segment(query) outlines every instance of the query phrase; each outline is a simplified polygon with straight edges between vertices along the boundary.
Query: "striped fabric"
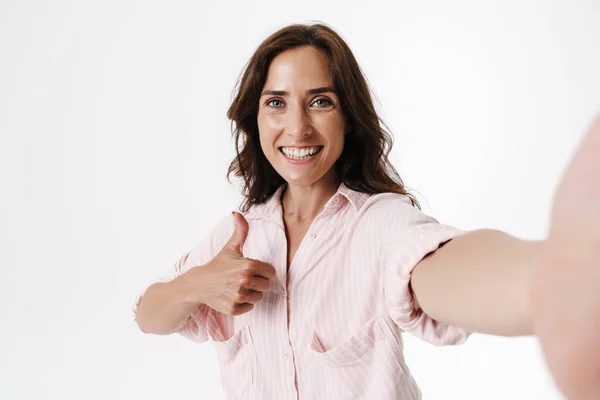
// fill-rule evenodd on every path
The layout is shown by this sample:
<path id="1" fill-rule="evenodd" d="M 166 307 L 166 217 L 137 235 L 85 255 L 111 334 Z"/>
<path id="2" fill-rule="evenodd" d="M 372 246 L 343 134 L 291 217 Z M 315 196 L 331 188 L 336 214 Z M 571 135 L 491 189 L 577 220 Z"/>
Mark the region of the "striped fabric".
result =
<path id="1" fill-rule="evenodd" d="M 460 230 L 439 223 L 411 205 L 407 196 L 388 193 L 371 196 L 354 191 L 342 184 L 312 223 L 296 253 L 288 272 L 286 265 L 287 246 L 282 217 L 281 195 L 283 186 L 265 203 L 252 207 L 245 216 L 249 224 L 249 234 L 244 247 L 244 256 L 271 263 L 278 271 L 263 299 L 248 313 L 234 317 L 221 314 L 202 304 L 178 332 L 196 342 L 210 341 L 216 346 L 226 399 L 283 400 L 314 399 L 366 399 L 413 400 L 421 398 L 421 393 L 404 361 L 401 332 L 405 331 L 436 345 L 460 344 L 466 340 L 468 332 L 435 321 L 423 314 L 409 290 L 410 274 L 415 265 L 427 254 L 437 249 L 439 245 L 461 234 Z M 233 233 L 234 219 L 230 215 L 220 222 L 209 236 L 198 246 L 182 256 L 175 265 L 173 278 L 193 267 L 205 264 L 218 253 Z"/>

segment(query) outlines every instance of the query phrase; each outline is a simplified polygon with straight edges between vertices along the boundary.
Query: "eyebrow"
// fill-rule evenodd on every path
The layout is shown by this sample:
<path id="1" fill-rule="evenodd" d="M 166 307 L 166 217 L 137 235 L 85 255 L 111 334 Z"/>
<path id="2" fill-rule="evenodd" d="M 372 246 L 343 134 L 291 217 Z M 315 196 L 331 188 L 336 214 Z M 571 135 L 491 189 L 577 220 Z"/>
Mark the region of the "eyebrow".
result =
<path id="1" fill-rule="evenodd" d="M 330 92 L 335 94 L 337 92 L 331 87 L 318 87 L 320 88 L 311 89 L 307 91 L 307 94 L 314 95 L 314 94 L 318 94 Z M 270 90 L 266 90 L 262 92 L 261 96 L 268 95 L 285 96 L 289 96 L 290 93 L 288 91 Z"/>

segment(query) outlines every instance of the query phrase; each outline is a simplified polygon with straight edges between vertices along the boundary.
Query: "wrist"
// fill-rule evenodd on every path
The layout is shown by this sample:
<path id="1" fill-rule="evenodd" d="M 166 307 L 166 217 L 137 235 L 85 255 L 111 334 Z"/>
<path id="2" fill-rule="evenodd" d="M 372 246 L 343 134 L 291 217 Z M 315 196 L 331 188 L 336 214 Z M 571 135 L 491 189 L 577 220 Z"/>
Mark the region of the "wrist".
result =
<path id="1" fill-rule="evenodd" d="M 197 267 L 193 267 L 180 276 L 174 281 L 176 284 L 176 289 L 180 296 L 182 303 L 197 307 L 198 306 L 205 303 L 206 291 L 204 283 L 206 280 L 206 272 L 202 266 Z"/>
<path id="2" fill-rule="evenodd" d="M 569 278 L 567 275 L 570 269 L 570 263 L 567 256 L 562 252 L 560 246 L 556 246 L 556 241 L 551 242 L 549 239 L 546 239 L 534 268 L 532 279 L 530 283 L 530 304 L 535 327 L 539 324 L 539 319 L 543 319 L 545 313 L 550 312 L 554 308 L 558 293 L 562 293 Z"/>

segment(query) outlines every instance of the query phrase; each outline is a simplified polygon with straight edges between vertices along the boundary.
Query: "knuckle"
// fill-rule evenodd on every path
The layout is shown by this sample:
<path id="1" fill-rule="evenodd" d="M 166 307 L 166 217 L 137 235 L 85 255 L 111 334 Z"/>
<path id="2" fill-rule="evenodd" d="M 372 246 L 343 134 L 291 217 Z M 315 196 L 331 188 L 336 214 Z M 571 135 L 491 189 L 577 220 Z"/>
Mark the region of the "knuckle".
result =
<path id="1" fill-rule="evenodd" d="M 254 306 L 251 304 L 240 304 L 236 306 L 232 314 L 233 315 L 240 315 L 245 313 L 251 310 Z"/>
<path id="2" fill-rule="evenodd" d="M 240 283 L 241 288 L 247 287 L 251 285 L 251 280 L 249 276 L 245 276 L 241 278 Z"/>
<path id="3" fill-rule="evenodd" d="M 244 301 L 245 293 L 238 291 L 233 296 L 233 304 L 242 302 L 243 299 Z"/>
<path id="4" fill-rule="evenodd" d="M 250 272 L 250 271 L 254 271 L 256 268 L 257 263 L 255 260 L 249 259 L 245 261 L 244 266 L 244 270 Z"/>
<path id="5" fill-rule="evenodd" d="M 243 277 L 239 279 L 239 280 L 235 286 L 235 292 L 236 294 L 243 293 L 245 289 L 244 286 L 244 279 Z"/>

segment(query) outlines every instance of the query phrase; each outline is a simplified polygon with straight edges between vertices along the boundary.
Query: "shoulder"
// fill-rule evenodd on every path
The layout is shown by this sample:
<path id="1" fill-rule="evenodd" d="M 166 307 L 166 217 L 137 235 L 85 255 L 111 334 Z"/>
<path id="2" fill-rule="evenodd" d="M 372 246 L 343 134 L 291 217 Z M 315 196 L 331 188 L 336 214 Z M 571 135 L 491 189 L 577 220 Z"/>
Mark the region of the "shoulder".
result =
<path id="1" fill-rule="evenodd" d="M 391 240 L 403 235 L 410 235 L 411 230 L 420 225 L 437 225 L 437 220 L 424 213 L 418 208 L 412 204 L 411 199 L 405 195 L 390 192 L 370 195 L 366 200 L 356 211 L 355 223 L 350 225 L 356 234 L 362 232 L 368 236 L 375 236 L 379 238 L 383 241 Z"/>
<path id="2" fill-rule="evenodd" d="M 365 206 L 380 208 L 383 207 L 397 207 L 412 206 L 412 205 L 408 196 L 402 194 L 386 192 L 387 193 L 372 194 L 367 200 L 364 205 Z"/>
<path id="3" fill-rule="evenodd" d="M 231 213 L 221 217 L 213 228 L 213 233 L 233 233 L 233 232 L 235 228 L 235 221 L 232 213 Z"/>
<path id="4" fill-rule="evenodd" d="M 378 219 L 382 218 L 395 225 L 399 223 L 406 224 L 417 223 L 420 221 L 437 222 L 435 219 L 428 215 L 412 204 L 411 199 L 406 195 L 394 193 L 381 193 L 370 196 L 360 209 L 360 214 L 368 218 L 374 218 Z"/>
<path id="5" fill-rule="evenodd" d="M 232 214 L 228 214 L 217 221 L 217 222 L 212 228 L 209 234 L 205 239 L 205 244 L 212 253 L 218 252 L 225 244 L 229 239 L 233 233 L 235 229 L 235 222 Z"/>

